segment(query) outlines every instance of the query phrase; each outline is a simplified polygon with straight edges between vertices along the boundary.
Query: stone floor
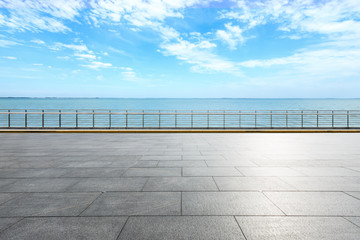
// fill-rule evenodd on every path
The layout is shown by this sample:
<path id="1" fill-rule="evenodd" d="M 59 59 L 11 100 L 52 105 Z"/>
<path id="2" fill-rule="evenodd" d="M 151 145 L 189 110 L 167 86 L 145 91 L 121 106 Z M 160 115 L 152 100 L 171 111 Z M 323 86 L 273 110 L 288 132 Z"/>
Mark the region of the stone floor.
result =
<path id="1" fill-rule="evenodd" d="M 70 134 L 15 134 L 0 134 L 0 239 L 206 239 L 342 239 L 360 239 L 360 134 L 291 133 L 219 134 L 128 134 L 82 133 Z"/>

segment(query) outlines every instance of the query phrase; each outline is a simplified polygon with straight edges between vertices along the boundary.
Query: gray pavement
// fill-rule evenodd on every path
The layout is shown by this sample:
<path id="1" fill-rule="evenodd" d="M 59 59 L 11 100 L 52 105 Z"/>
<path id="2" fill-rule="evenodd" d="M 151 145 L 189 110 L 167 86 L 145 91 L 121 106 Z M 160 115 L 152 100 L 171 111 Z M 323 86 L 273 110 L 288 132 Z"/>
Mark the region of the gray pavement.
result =
<path id="1" fill-rule="evenodd" d="M 360 134 L 354 133 L 116 133 L 1 133 L 0 138 L 0 239 L 182 239 L 267 239 L 360 239 Z"/>

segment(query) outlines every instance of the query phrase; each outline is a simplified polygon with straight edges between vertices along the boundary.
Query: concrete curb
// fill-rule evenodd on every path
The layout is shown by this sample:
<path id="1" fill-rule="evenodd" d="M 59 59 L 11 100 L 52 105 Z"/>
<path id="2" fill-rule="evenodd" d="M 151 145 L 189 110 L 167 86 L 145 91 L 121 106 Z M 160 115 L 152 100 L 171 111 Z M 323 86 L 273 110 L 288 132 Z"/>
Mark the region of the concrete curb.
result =
<path id="1" fill-rule="evenodd" d="M 360 129 L 0 129 L 0 133 L 360 133 Z"/>

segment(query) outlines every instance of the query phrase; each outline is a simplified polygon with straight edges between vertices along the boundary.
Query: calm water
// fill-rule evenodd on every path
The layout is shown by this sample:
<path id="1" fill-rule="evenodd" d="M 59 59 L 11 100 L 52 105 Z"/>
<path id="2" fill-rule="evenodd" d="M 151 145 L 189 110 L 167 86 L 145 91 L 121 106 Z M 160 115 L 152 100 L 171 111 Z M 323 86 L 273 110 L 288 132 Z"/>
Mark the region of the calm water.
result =
<path id="1" fill-rule="evenodd" d="M 206 99 L 139 99 L 103 98 L 99 99 L 95 98 L 0 98 L 0 109 L 118 109 L 151 110 L 240 110 L 360 110 L 360 99 L 216 99 L 212 98 Z"/>

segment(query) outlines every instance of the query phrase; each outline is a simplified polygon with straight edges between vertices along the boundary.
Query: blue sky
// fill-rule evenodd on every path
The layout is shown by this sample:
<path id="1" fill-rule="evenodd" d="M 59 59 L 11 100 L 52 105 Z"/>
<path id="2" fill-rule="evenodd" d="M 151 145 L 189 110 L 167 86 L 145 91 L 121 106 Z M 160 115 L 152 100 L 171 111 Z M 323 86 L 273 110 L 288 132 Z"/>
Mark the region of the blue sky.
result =
<path id="1" fill-rule="evenodd" d="M 348 97 L 360 97 L 360 0 L 230 0 L 222 1 L 200 0 L 132 0 L 90 0 L 0 0 L 0 96 L 57 97 L 225 97 L 233 98 Z"/>

